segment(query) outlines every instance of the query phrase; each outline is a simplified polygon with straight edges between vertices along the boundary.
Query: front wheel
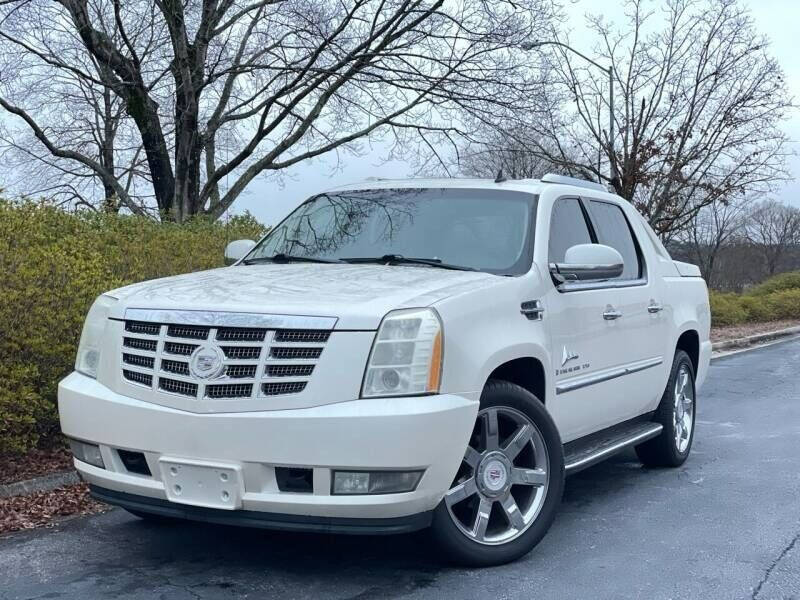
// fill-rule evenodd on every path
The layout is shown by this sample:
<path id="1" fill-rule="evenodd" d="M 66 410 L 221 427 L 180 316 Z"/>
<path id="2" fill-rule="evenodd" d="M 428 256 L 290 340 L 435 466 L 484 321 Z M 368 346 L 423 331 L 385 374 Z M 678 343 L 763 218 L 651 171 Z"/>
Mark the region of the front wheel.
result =
<path id="1" fill-rule="evenodd" d="M 450 561 L 469 566 L 489 566 L 509 562 L 529 552 L 544 536 L 552 523 L 563 492 L 564 478 L 563 449 L 558 431 L 542 403 L 531 393 L 517 385 L 502 381 L 490 381 L 484 390 L 476 423 L 462 462 L 451 487 L 435 511 L 432 530 L 435 539 Z"/>

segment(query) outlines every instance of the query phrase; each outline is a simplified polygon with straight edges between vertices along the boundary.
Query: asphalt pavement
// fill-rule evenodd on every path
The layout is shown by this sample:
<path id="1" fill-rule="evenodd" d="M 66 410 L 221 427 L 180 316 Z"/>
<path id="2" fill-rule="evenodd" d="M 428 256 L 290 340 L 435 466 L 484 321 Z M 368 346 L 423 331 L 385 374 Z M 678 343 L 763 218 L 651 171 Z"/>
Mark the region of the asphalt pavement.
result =
<path id="1" fill-rule="evenodd" d="M 530 555 L 513 564 L 481 571 L 445 567 L 423 535 L 368 538 L 279 533 L 195 524 L 159 526 L 141 521 L 120 510 L 66 521 L 52 528 L 13 534 L 0 539 L 0 598 L 116 598 L 279 598 L 348 599 L 418 598 L 516 598 L 777 599 L 800 598 L 800 341 L 794 340 L 715 360 L 708 381 L 699 396 L 697 428 L 693 453 L 682 468 L 671 470 L 645 470 L 629 452 L 568 479 L 561 511 L 548 535 Z"/>

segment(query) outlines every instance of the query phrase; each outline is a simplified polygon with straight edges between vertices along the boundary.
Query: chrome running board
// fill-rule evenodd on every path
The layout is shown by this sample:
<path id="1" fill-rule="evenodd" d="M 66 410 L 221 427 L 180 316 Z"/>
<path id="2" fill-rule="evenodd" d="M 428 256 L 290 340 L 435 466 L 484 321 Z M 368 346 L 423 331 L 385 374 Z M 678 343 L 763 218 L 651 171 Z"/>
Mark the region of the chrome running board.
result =
<path id="1" fill-rule="evenodd" d="M 650 422 L 638 422 L 625 424 L 596 433 L 579 440 L 566 444 L 564 448 L 565 458 L 565 474 L 570 475 L 604 460 L 628 447 L 636 445 L 653 438 L 660 434 L 663 428 L 661 424 Z"/>

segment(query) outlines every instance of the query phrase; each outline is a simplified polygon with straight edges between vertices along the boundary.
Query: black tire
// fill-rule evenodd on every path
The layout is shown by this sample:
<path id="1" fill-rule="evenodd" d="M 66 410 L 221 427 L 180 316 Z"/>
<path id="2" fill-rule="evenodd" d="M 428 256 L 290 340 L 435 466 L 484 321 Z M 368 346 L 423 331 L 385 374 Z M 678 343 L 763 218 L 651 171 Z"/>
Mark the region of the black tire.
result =
<path id="1" fill-rule="evenodd" d="M 443 499 L 435 510 L 431 530 L 434 543 L 438 545 L 442 557 L 446 562 L 465 566 L 482 567 L 499 565 L 513 561 L 528 553 L 540 542 L 551 526 L 561 500 L 564 484 L 564 467 L 563 446 L 556 426 L 542 403 L 532 394 L 520 386 L 504 381 L 490 380 L 483 391 L 480 402 L 480 410 L 490 407 L 510 408 L 523 413 L 537 427 L 546 446 L 549 478 L 545 497 L 538 514 L 524 532 L 517 537 L 499 545 L 486 545 L 469 538 L 456 526 Z"/>
<path id="2" fill-rule="evenodd" d="M 142 520 L 152 523 L 163 524 L 174 524 L 181 520 L 171 517 L 125 508 L 126 511 Z"/>
<path id="3" fill-rule="evenodd" d="M 653 420 L 664 427 L 660 435 L 642 444 L 636 446 L 635 450 L 641 462 L 647 467 L 677 467 L 682 465 L 690 453 L 695 430 L 696 414 L 696 403 L 695 374 L 693 364 L 687 353 L 679 349 L 675 354 L 667 385 Z M 675 409 L 675 391 L 679 375 L 683 369 L 687 369 L 689 374 L 687 385 L 691 386 L 692 400 L 691 428 L 688 438 L 688 444 L 683 451 L 679 450 L 676 440 Z"/>

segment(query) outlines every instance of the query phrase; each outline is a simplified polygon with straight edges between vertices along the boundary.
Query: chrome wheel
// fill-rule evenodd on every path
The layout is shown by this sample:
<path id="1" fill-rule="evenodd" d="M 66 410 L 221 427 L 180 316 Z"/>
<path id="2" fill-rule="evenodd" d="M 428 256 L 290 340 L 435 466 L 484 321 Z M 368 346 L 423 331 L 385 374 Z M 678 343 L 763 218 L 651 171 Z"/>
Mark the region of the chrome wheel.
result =
<path id="1" fill-rule="evenodd" d="M 520 536 L 536 519 L 546 499 L 550 475 L 547 449 L 541 431 L 524 413 L 510 407 L 489 407 L 479 412 L 471 439 L 453 485 L 444 498 L 450 516 L 457 527 L 467 537 L 481 544 L 494 545 L 506 543 Z"/>
<path id="2" fill-rule="evenodd" d="M 690 443 L 694 420 L 694 386 L 689 368 L 686 364 L 682 364 L 677 374 L 674 390 L 674 432 L 676 448 L 680 454 L 685 453 Z"/>

